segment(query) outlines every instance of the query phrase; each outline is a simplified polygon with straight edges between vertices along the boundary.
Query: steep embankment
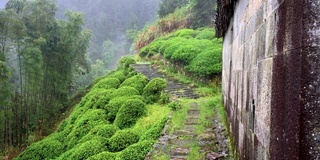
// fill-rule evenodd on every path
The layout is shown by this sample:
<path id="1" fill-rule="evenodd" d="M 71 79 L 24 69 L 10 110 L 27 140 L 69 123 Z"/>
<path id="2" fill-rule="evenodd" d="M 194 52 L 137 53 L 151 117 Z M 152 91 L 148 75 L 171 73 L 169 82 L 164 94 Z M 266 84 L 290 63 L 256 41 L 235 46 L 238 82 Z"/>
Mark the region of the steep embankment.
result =
<path id="1" fill-rule="evenodd" d="M 66 120 L 61 123 L 56 132 L 42 140 L 27 147 L 25 151 L 15 159 L 18 159 L 77 159 L 143 159 L 160 135 L 168 116 L 170 109 L 165 106 L 160 106 L 157 102 L 162 98 L 161 102 L 167 102 L 166 97 L 162 91 L 167 86 L 164 80 L 157 78 L 150 81 L 144 76 L 133 71 L 129 65 L 136 62 L 129 58 L 123 58 L 120 62 L 118 70 L 111 73 L 96 83 L 88 94 L 83 97 L 79 104 L 74 107 L 72 113 Z"/>

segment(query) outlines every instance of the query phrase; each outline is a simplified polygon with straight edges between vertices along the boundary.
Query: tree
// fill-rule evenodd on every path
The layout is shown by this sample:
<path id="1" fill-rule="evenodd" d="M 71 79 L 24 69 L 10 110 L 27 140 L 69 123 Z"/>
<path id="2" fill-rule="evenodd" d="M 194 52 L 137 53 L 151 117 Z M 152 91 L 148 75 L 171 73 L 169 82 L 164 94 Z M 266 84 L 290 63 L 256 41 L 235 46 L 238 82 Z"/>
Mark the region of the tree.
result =
<path id="1" fill-rule="evenodd" d="M 189 0 L 161 0 L 160 6 L 159 7 L 158 14 L 160 18 L 164 17 L 169 14 L 174 12 L 177 8 L 179 8 L 183 6 L 186 6 L 189 2 Z"/>

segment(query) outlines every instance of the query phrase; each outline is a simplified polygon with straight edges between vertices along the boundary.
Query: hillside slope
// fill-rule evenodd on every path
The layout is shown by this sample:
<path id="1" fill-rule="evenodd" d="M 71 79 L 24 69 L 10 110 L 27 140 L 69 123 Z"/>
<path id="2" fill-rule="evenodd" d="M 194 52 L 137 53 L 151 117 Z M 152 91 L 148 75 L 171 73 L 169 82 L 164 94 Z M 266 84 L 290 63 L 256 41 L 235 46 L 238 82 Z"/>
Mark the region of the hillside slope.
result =
<path id="1" fill-rule="evenodd" d="M 103 78 L 94 85 L 89 93 L 83 97 L 79 104 L 75 106 L 70 116 L 60 124 L 56 132 L 55 132 L 41 141 L 37 142 L 26 148 L 26 150 L 16 158 L 17 160 L 30 159 L 36 160 L 37 159 L 101 159 L 143 159 L 152 147 L 154 143 L 159 137 L 168 115 L 170 111 L 169 107 L 161 106 L 156 103 L 161 96 L 162 92 L 166 85 L 165 81 L 161 79 L 154 79 L 149 82 L 146 77 L 133 71 L 129 65 L 136 62 L 132 59 L 126 57 L 121 60 L 117 71 L 112 72 Z"/>

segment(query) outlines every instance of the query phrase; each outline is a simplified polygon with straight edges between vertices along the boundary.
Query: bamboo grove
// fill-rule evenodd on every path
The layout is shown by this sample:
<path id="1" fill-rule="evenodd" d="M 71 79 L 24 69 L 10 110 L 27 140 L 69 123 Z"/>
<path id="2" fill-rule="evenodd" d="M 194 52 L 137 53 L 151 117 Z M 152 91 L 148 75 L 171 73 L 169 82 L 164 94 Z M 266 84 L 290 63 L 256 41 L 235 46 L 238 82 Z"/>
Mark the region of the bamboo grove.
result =
<path id="1" fill-rule="evenodd" d="M 55 117 L 56 119 L 66 105 L 69 93 L 72 92 L 74 76 L 85 73 L 88 69 L 86 58 L 87 49 L 92 32 L 83 29 L 83 14 L 69 11 L 65 14 L 66 20 L 56 20 L 55 15 L 57 8 L 54 0 L 35 0 L 31 1 L 21 0 L 9 0 L 4 10 L 0 10 L 0 112 L 0 149 L 10 146 L 19 146 L 24 143 L 32 140 L 34 135 L 42 136 L 48 134 L 49 127 L 52 127 Z"/>

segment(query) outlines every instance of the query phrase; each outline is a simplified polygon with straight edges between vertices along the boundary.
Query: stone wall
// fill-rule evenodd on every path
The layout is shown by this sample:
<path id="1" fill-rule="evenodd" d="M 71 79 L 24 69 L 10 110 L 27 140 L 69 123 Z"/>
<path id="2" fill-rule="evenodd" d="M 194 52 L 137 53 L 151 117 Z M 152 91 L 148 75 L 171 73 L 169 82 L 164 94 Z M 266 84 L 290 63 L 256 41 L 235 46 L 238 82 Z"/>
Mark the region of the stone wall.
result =
<path id="1" fill-rule="evenodd" d="M 320 34 L 320 0 L 238 0 L 235 4 L 235 9 L 227 31 L 224 35 L 223 52 L 223 77 L 222 81 L 223 99 L 231 126 L 238 158 L 243 159 L 320 159 Z"/>

